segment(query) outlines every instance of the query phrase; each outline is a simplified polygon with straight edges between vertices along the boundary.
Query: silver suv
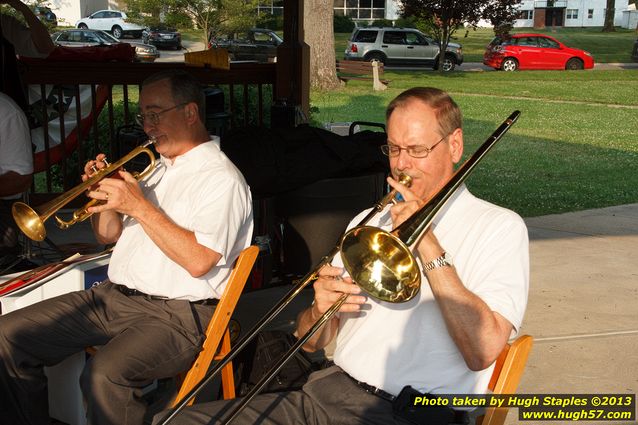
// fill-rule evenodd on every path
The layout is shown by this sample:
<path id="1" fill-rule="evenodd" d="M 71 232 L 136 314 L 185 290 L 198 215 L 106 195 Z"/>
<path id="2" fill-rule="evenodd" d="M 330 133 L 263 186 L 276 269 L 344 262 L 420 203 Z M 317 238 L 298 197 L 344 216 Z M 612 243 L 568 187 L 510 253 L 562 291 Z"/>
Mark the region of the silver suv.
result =
<path id="1" fill-rule="evenodd" d="M 344 59 L 370 61 L 375 59 L 387 64 L 414 64 L 431 66 L 437 70 L 440 47 L 438 42 L 428 37 L 416 29 L 408 28 L 381 27 L 354 28 L 349 40 Z M 450 42 L 447 47 L 443 67 L 443 71 L 452 71 L 456 65 L 461 65 L 463 61 L 462 48 L 460 44 Z"/>

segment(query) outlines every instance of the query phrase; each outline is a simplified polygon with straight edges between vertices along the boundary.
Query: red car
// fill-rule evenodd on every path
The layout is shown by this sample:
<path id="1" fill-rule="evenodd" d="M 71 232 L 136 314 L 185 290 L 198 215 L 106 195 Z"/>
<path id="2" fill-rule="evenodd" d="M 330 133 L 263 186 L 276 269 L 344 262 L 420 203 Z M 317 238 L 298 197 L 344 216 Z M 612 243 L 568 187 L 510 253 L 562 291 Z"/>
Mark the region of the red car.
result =
<path id="1" fill-rule="evenodd" d="M 483 63 L 488 66 L 506 71 L 514 71 L 518 69 L 528 69 L 551 70 L 565 69 L 570 70 L 591 69 L 594 65 L 594 60 L 591 53 L 578 49 L 567 47 L 553 37 L 541 34 L 513 34 L 506 37 L 496 37 L 488 45 L 484 54 Z"/>

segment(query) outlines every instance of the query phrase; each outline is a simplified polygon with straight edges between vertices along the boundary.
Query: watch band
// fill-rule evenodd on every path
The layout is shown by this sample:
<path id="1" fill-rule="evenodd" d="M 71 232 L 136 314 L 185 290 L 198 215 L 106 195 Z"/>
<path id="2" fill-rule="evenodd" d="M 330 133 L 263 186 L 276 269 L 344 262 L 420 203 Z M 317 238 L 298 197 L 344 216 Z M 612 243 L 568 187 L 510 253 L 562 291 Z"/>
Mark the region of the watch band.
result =
<path id="1" fill-rule="evenodd" d="M 452 266 L 452 264 L 447 260 L 446 256 L 447 256 L 445 251 L 442 255 L 431 261 L 427 263 L 423 264 L 422 269 L 423 267 L 423 272 L 426 273 L 436 268 L 444 267 L 448 266 Z"/>

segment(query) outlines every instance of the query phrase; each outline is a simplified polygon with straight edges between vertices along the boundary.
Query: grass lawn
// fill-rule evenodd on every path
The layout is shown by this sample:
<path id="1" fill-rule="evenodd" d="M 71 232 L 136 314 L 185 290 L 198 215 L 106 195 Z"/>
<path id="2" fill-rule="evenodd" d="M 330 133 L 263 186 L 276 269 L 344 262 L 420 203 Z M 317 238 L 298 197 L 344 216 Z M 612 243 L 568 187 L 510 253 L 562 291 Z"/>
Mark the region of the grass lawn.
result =
<path id="1" fill-rule="evenodd" d="M 515 28 L 513 33 L 530 32 L 546 34 L 554 37 L 568 46 L 582 49 L 592 53 L 596 62 L 631 62 L 631 55 L 632 47 L 637 35 L 635 31 L 619 28 L 614 33 L 602 33 L 600 28 L 560 28 L 540 30 L 529 28 Z M 494 36 L 492 29 L 480 28 L 476 30 L 459 30 L 453 36 L 452 41 L 460 43 L 463 47 L 464 62 L 481 62 L 486 45 L 491 41 Z M 335 49 L 337 57 L 342 59 L 350 33 L 336 33 L 335 38 Z"/>
<path id="2" fill-rule="evenodd" d="M 463 110 L 466 147 L 465 157 L 469 156 L 514 109 L 523 112 L 519 120 L 467 181 L 468 186 L 475 194 L 512 209 L 524 216 L 533 216 L 638 202 L 638 127 L 635 122 L 638 115 L 638 81 L 636 71 L 589 71 L 579 72 L 541 71 L 510 73 L 490 72 L 456 72 L 442 76 L 432 72 L 386 72 L 384 76 L 392 82 L 385 92 L 372 92 L 370 82 L 351 81 L 345 88 L 335 92 L 312 92 L 311 104 L 319 110 L 312 115 L 316 123 L 362 120 L 383 122 L 384 108 L 391 99 L 405 89 L 414 86 L 433 86 L 449 91 Z"/>

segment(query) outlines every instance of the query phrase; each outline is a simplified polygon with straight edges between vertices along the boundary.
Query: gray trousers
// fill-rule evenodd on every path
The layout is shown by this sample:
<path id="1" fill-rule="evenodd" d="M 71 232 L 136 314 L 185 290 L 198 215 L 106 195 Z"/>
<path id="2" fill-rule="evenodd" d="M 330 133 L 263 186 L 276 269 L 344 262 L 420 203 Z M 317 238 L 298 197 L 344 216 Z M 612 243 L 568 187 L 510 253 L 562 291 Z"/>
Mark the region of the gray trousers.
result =
<path id="1" fill-rule="evenodd" d="M 204 338 L 203 334 L 215 307 L 192 304 L 186 301 L 170 300 L 154 300 L 140 295 L 128 296 L 123 294 L 109 281 L 89 290 L 70 293 L 29 306 L 0 317 L 0 423 L 13 425 L 26 424 L 36 425 L 49 424 L 47 382 L 42 366 L 55 365 L 70 355 L 84 350 L 85 346 L 102 346 L 88 361 L 79 380 L 86 403 L 89 424 L 134 425 L 142 424 L 146 406 L 141 397 L 141 389 L 157 379 L 172 377 L 188 368 L 199 351 Z"/>
<path id="2" fill-rule="evenodd" d="M 403 420 L 392 416 L 392 403 L 366 392 L 361 388 L 337 366 L 329 368 L 313 373 L 301 390 L 290 392 L 262 394 L 255 397 L 232 423 L 234 425 L 306 425 L 358 425 L 356 424 L 377 425 L 408 424 Z M 219 424 L 235 406 L 237 400 L 230 400 L 196 404 L 183 410 L 169 423 L 173 425 L 190 425 Z M 158 425 L 168 412 L 157 413 L 152 424 Z"/>

